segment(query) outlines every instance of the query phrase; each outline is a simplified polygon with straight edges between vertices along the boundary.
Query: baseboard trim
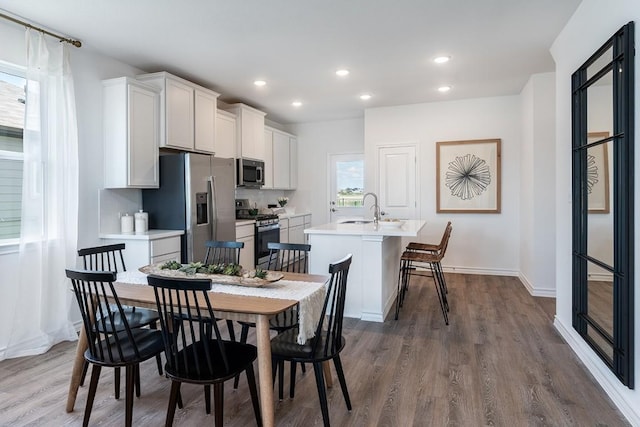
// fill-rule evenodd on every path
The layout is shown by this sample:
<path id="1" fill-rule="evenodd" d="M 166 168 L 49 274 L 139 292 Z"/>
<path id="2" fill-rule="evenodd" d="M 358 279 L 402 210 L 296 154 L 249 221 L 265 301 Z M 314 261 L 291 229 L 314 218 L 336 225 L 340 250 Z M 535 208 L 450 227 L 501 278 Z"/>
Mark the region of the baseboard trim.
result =
<path id="1" fill-rule="evenodd" d="M 518 276 L 520 272 L 513 270 L 499 269 L 477 268 L 457 266 L 448 266 L 442 265 L 443 269 L 445 273 L 473 274 L 480 275 L 512 276 Z"/>
<path id="2" fill-rule="evenodd" d="M 613 375 L 606 366 L 572 327 L 568 327 L 556 316 L 554 319 L 554 326 L 558 332 L 602 388 L 615 405 L 632 425 L 636 426 L 640 426 L 640 408 L 635 404 L 626 400 L 620 390 L 622 388 L 626 389 Z"/>
<path id="3" fill-rule="evenodd" d="M 531 296 L 538 297 L 545 297 L 554 298 L 556 297 L 556 293 L 555 289 L 541 288 L 535 288 L 523 273 L 519 273 L 518 277 Z"/>

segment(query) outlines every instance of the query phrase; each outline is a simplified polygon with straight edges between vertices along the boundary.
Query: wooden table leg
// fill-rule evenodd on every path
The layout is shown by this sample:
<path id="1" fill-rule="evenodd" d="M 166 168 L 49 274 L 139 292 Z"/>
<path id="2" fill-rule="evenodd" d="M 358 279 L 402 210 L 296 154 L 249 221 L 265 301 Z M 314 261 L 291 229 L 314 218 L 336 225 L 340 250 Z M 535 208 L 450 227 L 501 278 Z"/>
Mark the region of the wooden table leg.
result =
<path id="1" fill-rule="evenodd" d="M 331 388 L 333 385 L 333 381 L 330 366 L 330 361 L 326 361 L 324 362 L 323 363 L 323 367 L 324 377 L 325 383 L 327 388 Z"/>
<path id="2" fill-rule="evenodd" d="M 84 353 L 88 347 L 87 337 L 83 326 L 81 327 L 78 341 L 76 349 L 76 353 L 70 381 L 69 389 L 66 408 L 66 412 L 72 412 L 74 409 L 75 402 L 80 384 L 84 362 Z"/>
<path id="3" fill-rule="evenodd" d="M 272 377 L 272 370 L 271 349 L 269 329 L 269 320 L 267 316 L 263 315 L 259 315 L 256 320 L 257 350 L 259 379 L 260 401 L 262 416 L 262 422 L 264 427 L 274 427 L 274 416 L 275 408 Z"/>

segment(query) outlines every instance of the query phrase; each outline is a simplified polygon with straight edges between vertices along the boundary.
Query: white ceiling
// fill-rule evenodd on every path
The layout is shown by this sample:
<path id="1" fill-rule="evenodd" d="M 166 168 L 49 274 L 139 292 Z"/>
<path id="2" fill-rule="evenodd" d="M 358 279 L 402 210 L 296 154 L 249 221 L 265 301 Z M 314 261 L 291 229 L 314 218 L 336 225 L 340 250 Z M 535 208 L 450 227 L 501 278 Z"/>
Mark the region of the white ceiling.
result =
<path id="1" fill-rule="evenodd" d="M 490 96 L 518 94 L 531 74 L 555 70 L 549 48 L 581 0 L 180 0 L 0 0 L 0 8 L 14 15 L 82 41 L 82 49 L 98 51 L 149 72 L 165 70 L 220 92 L 222 101 L 247 103 L 266 112 L 268 119 L 283 123 L 293 123 L 361 117 L 365 108 Z M 438 55 L 450 55 L 453 59 L 445 65 L 435 65 L 431 60 Z M 347 68 L 352 72 L 347 78 L 338 78 L 334 72 L 339 68 Z M 252 84 L 255 79 L 265 79 L 268 85 L 259 89 Z M 444 95 L 436 89 L 445 84 L 454 88 Z M 367 102 L 358 99 L 364 91 L 374 96 Z M 295 98 L 305 104 L 298 108 L 290 106 Z"/>

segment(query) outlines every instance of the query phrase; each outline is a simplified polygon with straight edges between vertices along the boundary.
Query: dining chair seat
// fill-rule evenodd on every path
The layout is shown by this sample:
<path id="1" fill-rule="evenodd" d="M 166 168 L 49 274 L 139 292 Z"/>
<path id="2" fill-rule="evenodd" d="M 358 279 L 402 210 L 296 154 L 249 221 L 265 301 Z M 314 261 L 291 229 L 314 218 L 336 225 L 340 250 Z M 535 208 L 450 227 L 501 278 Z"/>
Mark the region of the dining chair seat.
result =
<path id="1" fill-rule="evenodd" d="M 106 363 L 102 357 L 96 356 L 88 349 L 85 353 L 85 359 L 91 363 L 104 366 L 124 366 L 136 360 L 145 360 L 152 357 L 162 352 L 164 349 L 160 330 L 156 330 L 136 328 L 129 332 L 124 330 L 111 335 L 108 340 L 101 342 L 97 349 L 97 354 L 103 354 L 112 353 L 112 358 Z M 118 342 L 125 342 L 121 349 L 118 349 Z M 131 341 L 135 341 L 135 346 L 131 345 Z"/>
<path id="2" fill-rule="evenodd" d="M 176 365 L 166 367 L 166 373 L 167 377 L 195 384 L 211 384 L 212 380 L 225 381 L 234 377 L 237 373 L 245 370 L 257 357 L 257 350 L 255 346 L 243 344 L 235 341 L 224 341 L 224 348 L 228 362 L 225 366 L 217 340 L 211 339 L 207 341 L 200 341 L 185 348 L 176 354 Z M 195 366 L 200 366 L 199 370 L 194 369 Z M 213 363 L 207 363 L 210 358 Z"/>
<path id="3" fill-rule="evenodd" d="M 340 337 L 338 345 L 334 346 L 333 351 L 325 354 L 314 355 L 315 348 L 324 348 L 328 346 L 327 337 L 323 335 L 309 339 L 305 344 L 298 344 L 297 339 L 299 331 L 297 327 L 274 336 L 271 341 L 272 353 L 281 354 L 286 354 L 288 359 L 299 362 L 307 362 L 313 358 L 318 361 L 330 360 L 332 358 L 344 348 L 346 342 L 344 337 Z M 336 344 L 332 342 L 331 345 Z"/>

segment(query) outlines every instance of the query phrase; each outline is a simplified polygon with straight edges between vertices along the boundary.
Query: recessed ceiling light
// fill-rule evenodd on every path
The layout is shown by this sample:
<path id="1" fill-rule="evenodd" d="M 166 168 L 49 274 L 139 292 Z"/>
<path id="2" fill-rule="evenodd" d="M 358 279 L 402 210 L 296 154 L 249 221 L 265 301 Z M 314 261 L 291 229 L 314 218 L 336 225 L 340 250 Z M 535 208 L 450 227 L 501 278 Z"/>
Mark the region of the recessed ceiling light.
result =
<path id="1" fill-rule="evenodd" d="M 448 62 L 451 58 L 450 56 L 440 56 L 435 58 L 434 57 L 434 62 L 440 64 Z"/>
<path id="2" fill-rule="evenodd" d="M 336 71 L 336 75 L 342 77 L 344 77 L 350 74 L 349 70 L 345 69 L 340 69 Z"/>
<path id="3" fill-rule="evenodd" d="M 447 92 L 451 90 L 451 86 L 442 86 L 438 88 L 439 93 L 440 92 L 444 92 L 443 93 Z"/>
<path id="4" fill-rule="evenodd" d="M 254 85 L 255 85 L 259 87 L 265 86 L 266 85 L 266 81 L 262 80 L 256 80 L 254 81 Z"/>
<path id="5" fill-rule="evenodd" d="M 373 96 L 370 94 L 362 94 L 361 96 L 360 94 L 360 99 L 363 100 L 368 100 Z"/>
<path id="6" fill-rule="evenodd" d="M 293 101 L 291 106 L 298 107 L 302 106 L 302 102 L 300 101 Z"/>

